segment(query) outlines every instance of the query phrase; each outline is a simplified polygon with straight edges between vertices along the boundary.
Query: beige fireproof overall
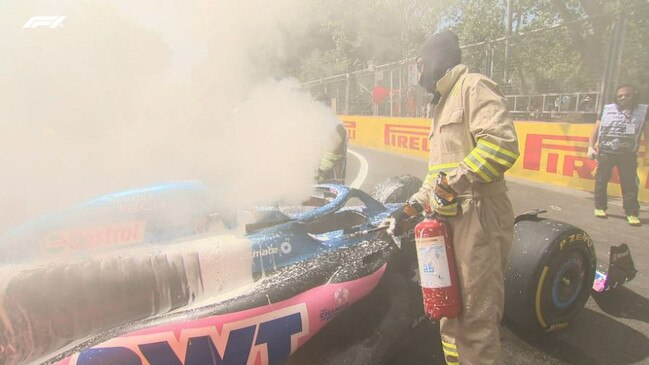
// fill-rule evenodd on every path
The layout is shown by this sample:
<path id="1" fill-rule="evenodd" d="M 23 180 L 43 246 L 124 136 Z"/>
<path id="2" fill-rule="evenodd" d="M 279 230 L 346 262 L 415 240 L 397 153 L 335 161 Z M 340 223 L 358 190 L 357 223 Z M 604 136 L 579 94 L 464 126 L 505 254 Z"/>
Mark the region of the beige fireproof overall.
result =
<path id="1" fill-rule="evenodd" d="M 468 73 L 466 65 L 458 65 L 449 71 L 436 85 L 441 97 L 434 113 L 430 134 L 430 145 L 429 172 L 421 189 L 412 197 L 424 205 L 429 205 L 434 182 L 440 170 L 447 173 L 449 184 L 458 194 L 459 204 L 458 215 L 449 219 L 452 232 L 463 306 L 462 315 L 454 319 L 443 318 L 439 323 L 446 364 L 479 365 L 502 364 L 499 328 L 504 305 L 504 293 L 503 272 L 512 243 L 514 218 L 512 207 L 508 198 L 503 173 L 513 165 L 518 156 L 518 142 L 513 122 L 500 89 L 494 82 L 482 75 Z"/>

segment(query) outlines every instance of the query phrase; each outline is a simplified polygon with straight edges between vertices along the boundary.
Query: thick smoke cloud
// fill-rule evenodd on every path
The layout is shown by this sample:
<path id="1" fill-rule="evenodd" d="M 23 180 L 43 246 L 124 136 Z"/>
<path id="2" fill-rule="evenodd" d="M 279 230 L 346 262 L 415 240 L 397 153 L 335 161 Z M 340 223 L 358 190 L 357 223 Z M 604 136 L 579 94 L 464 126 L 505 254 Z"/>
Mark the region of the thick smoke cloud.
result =
<path id="1" fill-rule="evenodd" d="M 228 198 L 224 203 L 234 207 L 268 203 L 271 198 L 297 199 L 307 193 L 322 150 L 323 136 L 332 128 L 328 110 L 299 91 L 295 81 L 266 79 L 261 54 L 282 54 L 284 47 L 280 29 L 299 29 L 304 22 L 302 4 L 299 0 L 275 0 L 271 6 L 263 0 L 221 1 L 107 1 L 95 0 L 43 1 L 16 0 L 0 2 L 0 168 L 2 179 L 0 194 L 0 231 L 45 213 L 57 210 L 97 195 L 166 181 L 199 179 L 220 187 Z M 66 16 L 61 27 L 22 28 L 29 18 L 41 15 Z"/>

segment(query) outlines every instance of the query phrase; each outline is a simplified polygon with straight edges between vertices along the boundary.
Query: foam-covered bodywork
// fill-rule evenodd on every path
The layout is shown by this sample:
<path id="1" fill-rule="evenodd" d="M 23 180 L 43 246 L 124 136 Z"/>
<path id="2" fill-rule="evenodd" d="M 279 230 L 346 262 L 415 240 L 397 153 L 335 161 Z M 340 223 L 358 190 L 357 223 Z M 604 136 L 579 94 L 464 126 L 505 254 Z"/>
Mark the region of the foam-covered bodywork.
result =
<path id="1" fill-rule="evenodd" d="M 105 196 L 35 221 L 2 234 L 0 249 L 0 364 L 127 365 L 277 364 L 297 350 L 345 309 L 355 304 L 367 317 L 355 319 L 361 323 L 376 322 L 376 328 L 358 345 L 336 350 L 332 362 L 383 363 L 393 354 L 422 319 L 421 292 L 415 281 L 416 255 L 411 232 L 405 232 L 398 241 L 386 232 L 386 220 L 419 185 L 420 181 L 404 175 L 379 185 L 371 197 L 364 192 L 339 185 L 319 185 L 303 205 L 258 207 L 240 212 L 218 211 L 218 194 L 201 184 L 190 182 L 167 184 Z M 538 210 L 517 217 L 514 242 L 505 279 L 505 318 L 533 330 L 553 331 L 565 328 L 582 307 L 595 277 L 594 247 L 586 233 L 571 225 L 538 217 Z M 386 307 L 384 319 L 375 315 L 377 307 Z M 610 255 L 630 261 L 630 253 Z M 366 302 L 372 298 L 383 298 L 383 303 Z"/>
<path id="2" fill-rule="evenodd" d="M 200 184 L 182 183 L 155 187 L 103 197 L 15 229 L 4 235 L 1 244 L 5 251 L 25 247 L 20 254 L 3 255 L 2 332 L 0 336 L 3 346 L 15 349 L 0 353 L 2 364 L 45 363 L 78 364 L 216 364 L 277 363 L 294 351 L 339 312 L 373 290 L 385 270 L 392 249 L 390 237 L 377 227 L 397 206 L 385 206 L 360 191 L 337 185 L 320 185 L 312 198 L 317 204 L 294 208 L 264 207 L 234 217 L 210 210 L 211 192 Z M 353 198 L 355 206 L 345 206 Z"/>

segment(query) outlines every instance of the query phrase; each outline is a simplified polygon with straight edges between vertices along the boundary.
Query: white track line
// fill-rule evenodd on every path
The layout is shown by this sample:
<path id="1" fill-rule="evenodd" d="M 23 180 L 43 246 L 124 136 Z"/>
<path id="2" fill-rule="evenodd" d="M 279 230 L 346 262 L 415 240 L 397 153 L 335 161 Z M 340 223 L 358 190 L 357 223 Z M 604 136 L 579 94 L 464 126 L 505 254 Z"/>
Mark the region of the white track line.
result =
<path id="1" fill-rule="evenodd" d="M 360 168 L 357 176 L 353 182 L 349 186 L 353 188 L 359 188 L 364 182 L 367 177 L 368 171 L 368 162 L 363 156 L 356 152 L 350 149 L 346 150 L 358 159 L 360 163 Z"/>

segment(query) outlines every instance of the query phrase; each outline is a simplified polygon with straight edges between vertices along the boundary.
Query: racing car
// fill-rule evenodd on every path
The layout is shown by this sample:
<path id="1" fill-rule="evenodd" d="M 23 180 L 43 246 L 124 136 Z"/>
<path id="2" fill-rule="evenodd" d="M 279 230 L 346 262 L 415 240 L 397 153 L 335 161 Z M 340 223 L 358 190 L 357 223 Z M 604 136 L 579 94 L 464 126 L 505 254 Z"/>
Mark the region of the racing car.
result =
<path id="1" fill-rule="evenodd" d="M 422 317 L 421 291 L 416 280 L 416 261 L 411 231 L 398 238 L 388 234 L 385 222 L 422 183 L 412 176 L 401 176 L 382 183 L 370 194 L 341 185 L 316 185 L 313 195 L 297 206 L 274 205 L 235 212 L 219 212 L 215 191 L 197 182 L 172 183 L 107 195 L 32 222 L 5 233 L 0 240 L 1 285 L 0 300 L 0 364 L 104 365 L 213 364 L 280 364 L 324 328 L 342 325 L 336 318 L 342 312 L 356 305 L 382 318 L 369 334 L 359 322 L 359 340 L 374 344 L 374 350 L 362 353 L 364 364 L 385 362 Z M 515 240 L 506 275 L 506 320 L 538 331 L 553 331 L 565 328 L 584 306 L 597 273 L 593 242 L 586 232 L 569 224 L 539 217 L 539 212 L 530 212 L 516 218 Z M 632 277 L 633 269 L 626 266 L 628 273 L 614 280 L 602 279 L 606 289 Z M 385 291 L 386 304 L 363 300 L 378 291 Z M 328 363 L 339 363 L 335 355 Z"/>

